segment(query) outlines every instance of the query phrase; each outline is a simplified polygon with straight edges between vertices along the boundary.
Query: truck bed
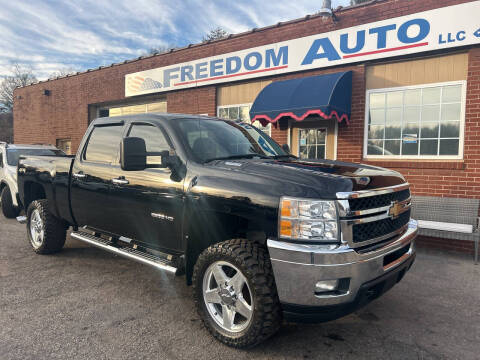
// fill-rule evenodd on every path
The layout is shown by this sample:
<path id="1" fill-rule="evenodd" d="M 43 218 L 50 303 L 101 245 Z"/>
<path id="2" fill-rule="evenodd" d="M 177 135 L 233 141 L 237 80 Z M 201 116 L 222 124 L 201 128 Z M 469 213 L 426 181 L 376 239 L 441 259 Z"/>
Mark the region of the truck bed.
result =
<path id="1" fill-rule="evenodd" d="M 71 169 L 75 156 L 26 156 L 20 158 L 17 169 L 18 179 L 18 188 L 20 200 L 24 206 L 26 211 L 31 200 L 32 192 L 37 191 L 43 191 L 46 199 L 49 200 L 50 209 L 54 215 L 66 221 L 71 224 L 73 223 L 73 218 L 70 207 L 70 198 L 69 193 Z M 30 186 L 35 183 L 35 186 Z"/>

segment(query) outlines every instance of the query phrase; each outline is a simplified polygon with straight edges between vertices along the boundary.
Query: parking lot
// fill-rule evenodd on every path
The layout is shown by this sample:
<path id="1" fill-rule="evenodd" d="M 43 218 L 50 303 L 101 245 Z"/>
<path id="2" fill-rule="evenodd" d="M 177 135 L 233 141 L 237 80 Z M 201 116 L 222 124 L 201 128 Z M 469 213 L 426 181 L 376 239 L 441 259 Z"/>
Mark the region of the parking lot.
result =
<path id="1" fill-rule="evenodd" d="M 480 352 L 480 266 L 475 266 L 470 258 L 421 250 L 414 266 L 401 283 L 385 295 L 358 312 L 334 322 L 312 325 L 285 324 L 278 335 L 256 348 L 246 351 L 231 349 L 214 340 L 203 327 L 195 311 L 190 288 L 186 286 L 183 277 L 177 278 L 68 239 L 64 251 L 59 254 L 48 256 L 35 255 L 27 242 L 24 226 L 0 216 L 0 359 L 86 358 L 97 359 L 110 358 L 121 359 L 144 358 L 173 359 L 317 359 L 479 359 Z"/>

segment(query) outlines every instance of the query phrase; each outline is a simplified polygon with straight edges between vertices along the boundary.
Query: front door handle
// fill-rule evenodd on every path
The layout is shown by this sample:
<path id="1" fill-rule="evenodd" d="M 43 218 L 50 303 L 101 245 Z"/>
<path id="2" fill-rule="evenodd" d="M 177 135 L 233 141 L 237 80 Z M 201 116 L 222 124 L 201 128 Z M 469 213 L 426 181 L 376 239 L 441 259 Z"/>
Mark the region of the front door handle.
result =
<path id="1" fill-rule="evenodd" d="M 125 185 L 129 184 L 129 181 L 123 177 L 118 177 L 120 178 L 114 178 L 112 179 L 112 183 L 118 185 Z"/>
<path id="2" fill-rule="evenodd" d="M 81 172 L 77 173 L 75 173 L 74 172 L 73 177 L 77 179 L 82 179 L 86 178 L 86 174 L 85 174 Z"/>

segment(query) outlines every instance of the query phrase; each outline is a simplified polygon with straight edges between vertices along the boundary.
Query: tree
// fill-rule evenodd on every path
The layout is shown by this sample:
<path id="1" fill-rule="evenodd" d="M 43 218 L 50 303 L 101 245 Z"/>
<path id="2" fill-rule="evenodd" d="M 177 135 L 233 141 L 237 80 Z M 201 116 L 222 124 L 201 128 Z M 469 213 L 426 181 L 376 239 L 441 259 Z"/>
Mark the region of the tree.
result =
<path id="1" fill-rule="evenodd" d="M 13 93 L 16 88 L 29 85 L 37 81 L 37 79 L 33 73 L 32 67 L 23 64 L 15 63 L 12 67 L 12 75 L 5 76 L 3 80 L 0 84 L 0 112 L 11 112 L 13 109 L 13 102 L 14 98 Z"/>
<path id="2" fill-rule="evenodd" d="M 64 68 L 56 71 L 50 74 L 48 78 L 50 80 L 56 79 L 56 78 L 60 77 L 64 77 L 64 76 L 76 74 L 79 71 L 71 67 L 67 67 L 69 68 Z"/>
<path id="3" fill-rule="evenodd" d="M 163 45 L 158 45 L 160 46 L 153 47 L 148 50 L 147 55 L 153 55 L 165 52 L 170 49 L 168 48 L 170 47 Z"/>
<path id="4" fill-rule="evenodd" d="M 144 54 L 144 56 L 160 54 L 168 51 L 171 49 L 173 49 L 177 48 L 177 46 L 169 44 L 167 45 L 160 45 L 152 47 L 147 51 Z"/>
<path id="5" fill-rule="evenodd" d="M 212 30 L 203 37 L 202 41 L 204 42 L 216 40 L 225 38 L 229 35 L 227 31 L 220 27 L 218 27 Z"/>
<path id="6" fill-rule="evenodd" d="M 372 0 L 352 0 L 350 1 L 351 5 L 355 5 L 368 2 Z"/>

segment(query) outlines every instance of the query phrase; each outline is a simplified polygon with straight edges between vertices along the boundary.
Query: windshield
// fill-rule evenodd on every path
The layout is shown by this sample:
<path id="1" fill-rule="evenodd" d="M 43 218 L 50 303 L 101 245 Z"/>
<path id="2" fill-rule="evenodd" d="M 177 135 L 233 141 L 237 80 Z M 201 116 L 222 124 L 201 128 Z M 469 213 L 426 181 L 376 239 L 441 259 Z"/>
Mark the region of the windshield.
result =
<path id="1" fill-rule="evenodd" d="M 184 139 L 187 146 L 197 162 L 203 163 L 217 159 L 250 158 L 256 157 L 269 158 L 289 155 L 274 140 L 250 124 L 223 120 L 195 119 L 183 119 L 176 122 L 180 130 L 180 134 Z"/>
<path id="2" fill-rule="evenodd" d="M 63 156 L 66 154 L 60 150 L 54 149 L 15 149 L 7 149 L 7 161 L 8 165 L 13 166 L 17 166 L 18 162 L 20 156 L 29 155 L 52 156 Z"/>

